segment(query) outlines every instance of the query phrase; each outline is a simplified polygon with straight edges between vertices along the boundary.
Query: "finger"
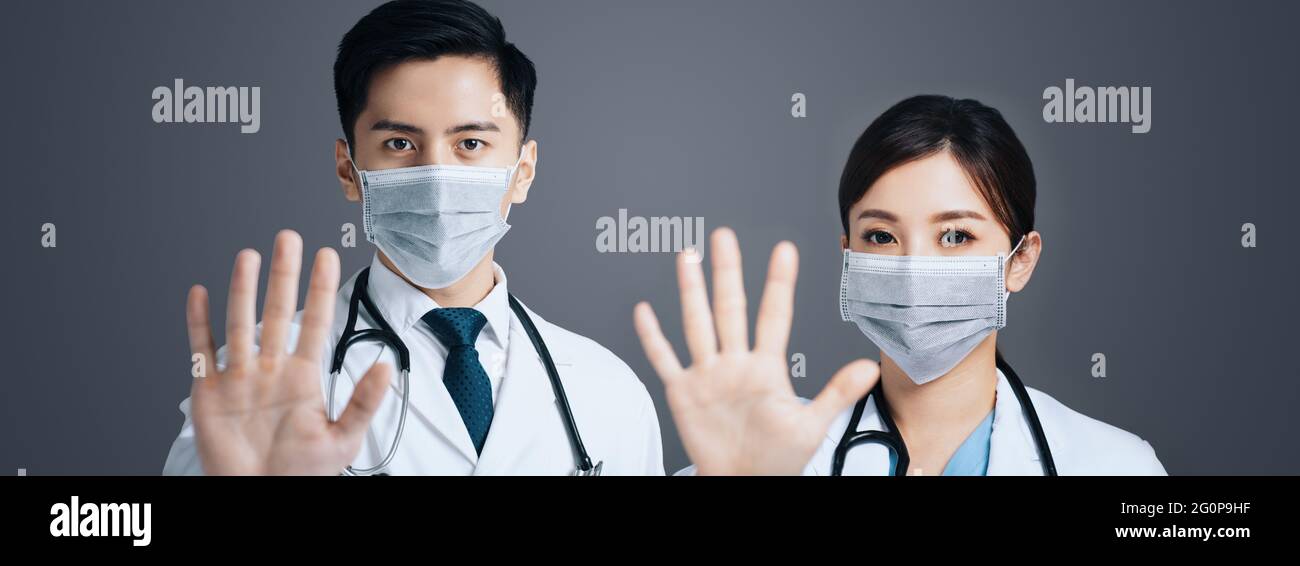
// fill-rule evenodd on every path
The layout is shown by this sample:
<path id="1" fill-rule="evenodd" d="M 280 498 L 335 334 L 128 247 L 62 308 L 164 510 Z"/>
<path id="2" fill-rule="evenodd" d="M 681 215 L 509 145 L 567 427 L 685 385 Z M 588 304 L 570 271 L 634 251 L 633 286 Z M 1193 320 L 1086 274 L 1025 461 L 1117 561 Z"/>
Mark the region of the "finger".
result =
<path id="1" fill-rule="evenodd" d="M 203 356 L 204 364 L 204 375 L 209 377 L 216 376 L 215 356 L 215 344 L 212 336 L 210 324 L 208 292 L 202 285 L 195 285 L 190 289 L 187 300 L 186 316 L 191 353 Z"/>
<path id="2" fill-rule="evenodd" d="M 315 257 L 301 324 L 300 335 L 294 355 L 318 364 L 326 338 L 330 333 L 339 278 L 339 259 L 337 253 L 330 247 L 319 249 Z"/>
<path id="3" fill-rule="evenodd" d="M 792 243 L 783 241 L 774 248 L 769 264 L 768 274 L 760 304 L 756 326 L 755 350 L 766 350 L 783 354 L 786 350 L 793 318 L 793 306 L 798 267 L 798 256 L 796 247 Z"/>
<path id="4" fill-rule="evenodd" d="M 717 355 L 717 346 L 713 328 L 713 323 L 702 269 L 700 265 L 698 252 L 693 250 L 679 253 L 677 259 L 678 282 L 682 305 L 684 333 L 688 349 L 695 364 L 709 359 Z"/>
<path id="5" fill-rule="evenodd" d="M 260 345 L 262 355 L 279 356 L 284 355 L 286 338 L 297 306 L 297 298 L 302 257 L 302 238 L 293 230 L 282 230 L 277 235 L 275 242 L 271 264 L 266 298 L 262 316 L 262 329 Z"/>
<path id="6" fill-rule="evenodd" d="M 382 402 L 389 384 L 391 369 L 389 364 L 381 362 L 372 366 L 358 383 L 345 410 L 334 425 L 333 432 L 347 444 L 356 444 L 359 448 L 359 443 Z M 349 461 L 355 457 L 354 453 L 349 455 Z"/>
<path id="7" fill-rule="evenodd" d="M 227 308 L 226 333 L 228 351 L 227 368 L 236 368 L 245 365 L 252 355 L 256 320 L 255 304 L 260 266 L 260 255 L 255 250 L 245 249 L 237 255 L 230 284 Z"/>
<path id="8" fill-rule="evenodd" d="M 655 371 L 665 383 L 676 378 L 682 370 L 680 363 L 669 341 L 664 337 L 657 318 L 649 304 L 641 301 L 634 309 L 634 324 L 642 345 L 647 357 Z"/>
<path id="9" fill-rule="evenodd" d="M 724 351 L 745 351 L 749 349 L 748 339 L 746 303 L 740 252 L 737 239 L 733 231 L 724 227 L 713 231 L 711 246 L 713 273 L 714 313 L 720 347 Z"/>
<path id="10" fill-rule="evenodd" d="M 815 416 L 822 428 L 828 427 L 837 416 L 861 399 L 876 383 L 880 378 L 879 366 L 875 361 L 860 359 L 846 365 L 837 372 L 821 392 L 807 407 Z"/>

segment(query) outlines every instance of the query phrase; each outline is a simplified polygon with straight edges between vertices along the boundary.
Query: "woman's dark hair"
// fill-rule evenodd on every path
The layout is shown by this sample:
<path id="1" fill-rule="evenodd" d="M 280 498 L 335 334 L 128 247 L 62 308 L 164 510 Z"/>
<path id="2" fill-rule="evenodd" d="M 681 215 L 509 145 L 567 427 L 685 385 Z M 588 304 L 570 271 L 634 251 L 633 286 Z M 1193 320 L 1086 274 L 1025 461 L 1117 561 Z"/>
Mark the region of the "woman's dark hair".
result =
<path id="1" fill-rule="evenodd" d="M 857 141 L 851 151 L 841 177 L 839 192 L 840 215 L 845 235 L 849 234 L 849 210 L 881 176 L 896 167 L 947 150 L 970 177 L 1010 236 L 1013 245 L 1033 229 L 1036 185 L 1032 164 L 1025 149 L 1014 132 L 997 110 L 972 99 L 959 99 L 937 95 L 921 95 L 906 99 L 894 105 L 873 121 Z"/>
<path id="2" fill-rule="evenodd" d="M 1030 158 L 1015 133 L 997 110 L 972 99 L 959 99 L 937 95 L 921 95 L 906 99 L 894 105 L 871 123 L 852 148 L 841 177 L 839 192 L 840 215 L 845 235 L 849 235 L 849 211 L 879 178 L 895 167 L 947 150 L 972 180 L 1000 222 L 1009 232 L 1012 245 L 1034 229 L 1034 209 L 1036 197 L 1036 182 Z M 995 355 L 998 368 L 1006 365 L 1002 354 L 997 350 Z"/>

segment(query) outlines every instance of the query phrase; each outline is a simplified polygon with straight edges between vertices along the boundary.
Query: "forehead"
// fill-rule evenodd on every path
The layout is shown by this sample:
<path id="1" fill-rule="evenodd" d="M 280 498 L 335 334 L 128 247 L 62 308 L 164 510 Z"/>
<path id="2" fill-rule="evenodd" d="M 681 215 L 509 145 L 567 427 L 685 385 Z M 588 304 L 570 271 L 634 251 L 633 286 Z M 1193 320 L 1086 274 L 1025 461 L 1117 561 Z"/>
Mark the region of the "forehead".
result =
<path id="1" fill-rule="evenodd" d="M 379 119 L 388 119 L 436 130 L 466 122 L 494 122 L 505 133 L 518 132 L 518 126 L 503 97 L 498 96 L 501 90 L 496 70 L 490 61 L 481 57 L 446 56 L 435 59 L 406 61 L 383 69 L 373 75 L 368 92 L 366 105 L 357 128 L 359 133 L 369 128 L 369 123 Z"/>
<path id="2" fill-rule="evenodd" d="M 905 163 L 890 170 L 877 179 L 853 208 L 857 210 L 872 208 L 884 209 L 905 218 L 912 217 L 927 217 L 939 212 L 961 209 L 978 211 L 988 218 L 993 218 L 991 209 L 973 181 L 948 151 L 942 151 L 935 154 Z"/>

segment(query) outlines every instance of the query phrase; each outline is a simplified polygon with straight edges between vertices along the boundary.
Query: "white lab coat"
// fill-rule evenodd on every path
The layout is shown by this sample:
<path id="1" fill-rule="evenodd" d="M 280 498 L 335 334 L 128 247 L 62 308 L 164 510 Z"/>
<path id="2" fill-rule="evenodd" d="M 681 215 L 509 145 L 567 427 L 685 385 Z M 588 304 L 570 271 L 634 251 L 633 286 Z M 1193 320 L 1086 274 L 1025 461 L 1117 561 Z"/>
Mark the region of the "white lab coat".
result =
<path id="1" fill-rule="evenodd" d="M 1050 447 L 1058 474 L 1063 475 L 1167 475 L 1150 444 L 1138 436 L 1075 411 L 1043 392 L 1026 386 Z M 1031 431 L 1014 390 L 999 369 L 987 475 L 1042 475 L 1043 471 Z M 878 443 L 864 443 L 851 448 L 845 462 L 843 475 L 889 475 L 889 450 Z M 851 418 L 851 408 L 835 419 L 821 445 L 805 470 L 805 475 L 829 475 L 834 452 Z M 873 398 L 868 401 L 858 427 L 859 431 L 883 429 Z M 922 472 L 926 475 L 940 475 L 941 471 Z"/>
<path id="2" fill-rule="evenodd" d="M 1030 387 L 1026 387 L 1043 428 L 1059 475 L 1168 475 L 1149 443 L 1135 435 L 1072 410 L 1049 395 Z M 999 369 L 987 475 L 1042 475 L 1043 471 L 1032 434 L 1017 397 L 1006 378 Z M 889 452 L 884 445 L 872 442 L 860 444 L 849 450 L 842 475 L 890 475 Z M 830 475 L 834 452 L 852 417 L 851 407 L 833 421 L 818 449 L 803 471 L 803 475 Z M 869 397 L 857 431 L 882 430 L 883 426 L 873 397 Z M 674 475 L 695 475 L 695 466 L 688 466 Z M 924 475 L 942 475 L 940 471 Z"/>
<path id="3" fill-rule="evenodd" d="M 433 372 L 412 366 L 410 409 L 400 447 L 389 468 L 393 475 L 566 475 L 575 469 L 574 452 L 544 366 L 522 326 L 512 312 L 505 371 L 482 455 L 476 454 L 459 412 L 441 380 L 442 367 Z M 655 408 L 645 387 L 621 359 L 591 340 L 549 323 L 528 309 L 529 314 L 543 338 L 556 365 L 582 439 L 594 463 L 603 461 L 603 475 L 664 475 L 660 431 Z M 401 406 L 401 380 L 394 370 L 390 390 L 373 420 L 361 451 L 353 465 L 359 468 L 378 464 L 390 447 Z M 387 361 L 394 369 L 398 367 L 396 356 L 387 347 L 371 342 L 355 343 L 348 351 L 335 396 L 336 413 L 343 411 L 356 383 L 375 362 Z M 187 397 L 179 406 L 186 420 L 166 459 L 164 475 L 202 474 Z M 322 358 L 321 390 L 327 394 L 330 355 L 346 324 L 349 300 L 356 274 L 339 290 L 331 336 Z M 288 338 L 290 351 L 297 342 L 299 311 Z M 370 318 L 363 308 L 356 329 L 370 328 Z M 218 354 L 218 364 L 224 367 L 225 347 Z"/>

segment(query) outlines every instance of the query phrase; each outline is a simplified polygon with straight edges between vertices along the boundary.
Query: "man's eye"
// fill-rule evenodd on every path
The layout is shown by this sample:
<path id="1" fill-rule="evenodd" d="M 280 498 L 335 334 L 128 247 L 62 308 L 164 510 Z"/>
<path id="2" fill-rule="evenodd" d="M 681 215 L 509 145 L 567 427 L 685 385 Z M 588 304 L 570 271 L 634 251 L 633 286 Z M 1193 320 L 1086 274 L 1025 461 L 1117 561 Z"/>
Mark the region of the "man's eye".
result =
<path id="1" fill-rule="evenodd" d="M 864 235 L 864 239 L 870 244 L 877 245 L 887 245 L 894 242 L 893 236 L 886 232 L 878 230 L 873 230 Z"/>
<path id="2" fill-rule="evenodd" d="M 476 151 L 480 149 L 484 143 L 482 140 L 476 139 L 468 139 L 462 140 L 459 144 L 461 149 L 468 151 Z"/>
<path id="3" fill-rule="evenodd" d="M 960 245 L 965 243 L 972 239 L 970 234 L 962 230 L 954 230 L 947 230 L 941 237 L 941 244 L 945 247 L 951 247 Z"/>
<path id="4" fill-rule="evenodd" d="M 387 148 L 397 151 L 407 151 L 414 148 L 414 145 L 411 141 L 404 138 L 395 138 L 386 141 L 385 144 Z"/>

